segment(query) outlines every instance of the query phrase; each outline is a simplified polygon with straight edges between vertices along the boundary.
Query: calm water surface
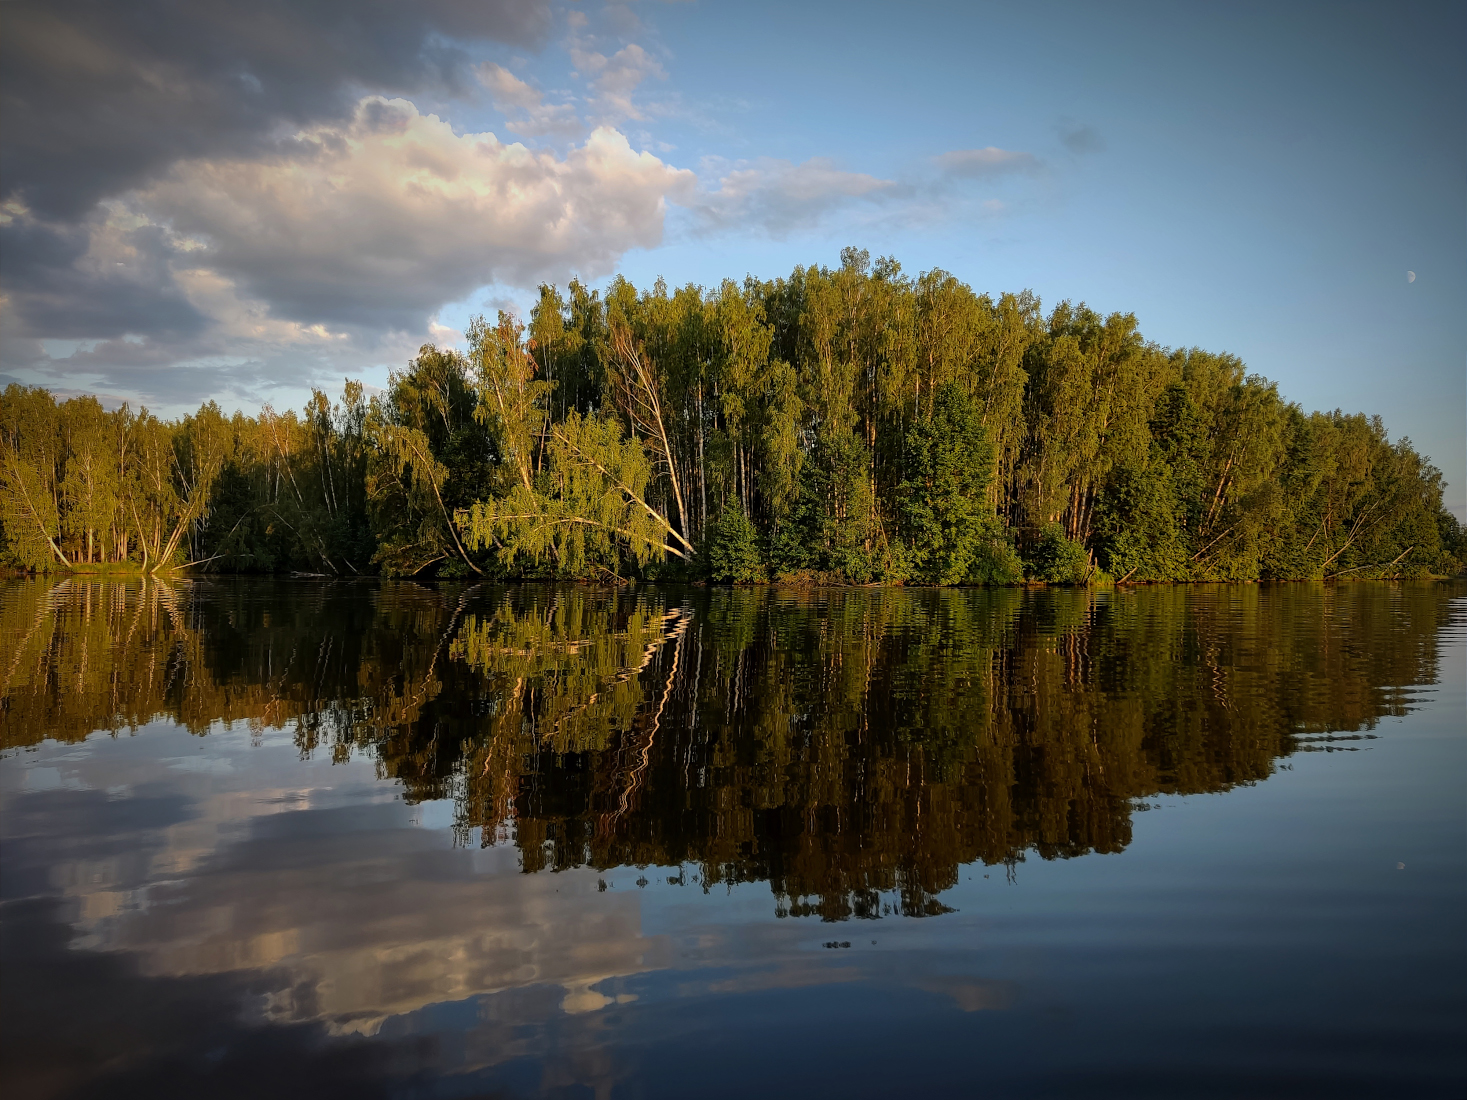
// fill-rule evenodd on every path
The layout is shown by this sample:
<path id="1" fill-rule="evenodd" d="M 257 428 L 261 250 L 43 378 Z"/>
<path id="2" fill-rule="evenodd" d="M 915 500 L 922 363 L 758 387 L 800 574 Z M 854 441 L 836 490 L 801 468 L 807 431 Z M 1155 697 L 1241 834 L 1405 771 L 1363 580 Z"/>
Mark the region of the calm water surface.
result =
<path id="1" fill-rule="evenodd" d="M 8 581 L 0 589 L 0 1036 L 5 1096 L 491 1096 L 1460 1097 L 1467 1094 L 1467 704 L 1467 587 L 1440 583 L 1153 588 L 1102 592 L 477 588 L 234 580 L 122 583 Z"/>

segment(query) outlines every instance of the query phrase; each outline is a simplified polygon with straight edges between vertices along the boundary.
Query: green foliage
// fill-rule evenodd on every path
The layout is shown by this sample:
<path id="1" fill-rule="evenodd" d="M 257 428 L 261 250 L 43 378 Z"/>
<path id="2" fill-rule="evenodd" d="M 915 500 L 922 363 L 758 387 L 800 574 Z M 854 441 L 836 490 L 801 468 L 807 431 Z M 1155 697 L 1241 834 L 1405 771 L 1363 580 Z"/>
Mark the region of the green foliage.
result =
<path id="1" fill-rule="evenodd" d="M 1431 565 L 1430 572 L 1437 575 L 1457 575 L 1467 570 L 1467 526 L 1447 511 L 1442 510 L 1437 513 L 1438 537 L 1440 548 L 1437 558 Z"/>
<path id="2" fill-rule="evenodd" d="M 708 577 L 714 581 L 726 583 L 754 583 L 767 579 L 756 527 L 740 509 L 730 507 L 710 526 L 704 552 Z"/>
<path id="3" fill-rule="evenodd" d="M 316 391 L 303 411 L 227 417 L 211 404 L 179 422 L 12 386 L 0 398 L 0 551 L 7 566 L 35 570 L 115 566 L 398 576 L 795 577 L 835 583 L 1006 584 L 1027 578 L 1052 583 L 1392 577 L 1456 571 L 1464 560 L 1461 529 L 1442 509 L 1442 475 L 1404 439 L 1391 440 L 1378 417 L 1301 411 L 1233 356 L 1147 343 L 1134 316 L 1062 301 L 1046 314 L 1032 294 L 983 296 L 940 269 L 909 277 L 895 260 L 845 248 L 837 267 L 797 267 L 786 278 L 640 289 L 618 276 L 602 291 L 544 286 L 525 326 L 509 315 L 470 323 L 465 351 L 426 345 L 370 402 L 355 381 L 337 402 Z"/>
<path id="4" fill-rule="evenodd" d="M 368 512 L 378 545 L 373 561 L 388 576 L 413 576 L 441 562 L 456 562 L 474 573 L 482 572 L 482 563 L 471 558 L 458 537 L 453 515 L 473 501 L 476 487 L 498 481 L 501 456 L 494 453 L 491 431 L 479 415 L 480 395 L 471 384 L 464 358 L 457 353 L 426 345 L 405 372 L 392 374 L 388 393 L 371 401 L 364 424 L 369 446 L 365 485 Z"/>
<path id="5" fill-rule="evenodd" d="M 0 502 L 3 513 L 7 556 L 11 564 L 33 571 L 71 565 L 62 548 L 60 484 L 64 449 L 57 406 L 47 391 L 11 385 L 7 387 L 0 402 Z"/>
<path id="6" fill-rule="evenodd" d="M 942 585 L 960 584 L 971 580 L 992 535 L 986 489 L 993 461 L 993 450 L 982 424 L 976 403 L 954 383 L 945 383 L 937 393 L 930 413 L 917 421 L 906 433 L 906 478 L 899 487 L 900 506 L 913 580 Z"/>
<path id="7" fill-rule="evenodd" d="M 376 548 L 367 508 L 366 487 L 368 448 L 365 433 L 367 410 L 361 383 L 348 380 L 341 400 L 334 405 L 322 391 L 314 391 L 303 415 L 277 413 L 267 407 L 256 420 L 238 414 L 229 422 L 230 450 L 196 539 L 202 550 L 193 555 L 207 560 L 207 568 L 235 572 L 268 572 L 290 570 L 349 576 L 367 571 Z"/>
<path id="8" fill-rule="evenodd" d="M 547 467 L 532 487 L 516 482 L 503 497 L 480 499 L 456 517 L 471 550 L 500 545 L 504 560 L 512 565 L 545 569 L 567 576 L 582 576 L 589 572 L 615 573 L 623 557 L 642 567 L 667 554 L 689 559 L 693 548 L 676 545 L 676 533 L 666 519 L 645 502 L 652 467 L 643 445 L 625 436 L 615 418 L 571 413 L 550 432 Z"/>
<path id="9" fill-rule="evenodd" d="M 1025 562 L 1025 572 L 1029 579 L 1050 584 L 1065 585 L 1086 584 L 1092 577 L 1093 570 L 1084 546 L 1065 537 L 1064 528 L 1058 523 L 1049 523 L 1041 532 Z"/>
<path id="10" fill-rule="evenodd" d="M 1100 561 L 1106 571 L 1118 580 L 1147 581 L 1179 581 L 1188 579 L 1190 572 L 1181 502 L 1178 498 L 1172 467 L 1158 456 L 1146 468 L 1122 467 L 1114 471 L 1099 508 L 1096 522 Z"/>
<path id="11" fill-rule="evenodd" d="M 802 539 L 800 567 L 835 574 L 859 584 L 876 579 L 878 558 L 873 546 L 880 535 L 874 524 L 875 497 L 869 480 L 865 450 L 855 436 L 845 432 L 820 441 L 804 467 L 800 491 L 801 505 L 796 537 Z"/>
<path id="12" fill-rule="evenodd" d="M 1024 563 L 1001 524 L 995 517 L 987 517 L 984 521 L 983 531 L 972 543 L 972 557 L 964 583 L 978 585 L 1009 585 L 1021 583 L 1024 579 Z"/>

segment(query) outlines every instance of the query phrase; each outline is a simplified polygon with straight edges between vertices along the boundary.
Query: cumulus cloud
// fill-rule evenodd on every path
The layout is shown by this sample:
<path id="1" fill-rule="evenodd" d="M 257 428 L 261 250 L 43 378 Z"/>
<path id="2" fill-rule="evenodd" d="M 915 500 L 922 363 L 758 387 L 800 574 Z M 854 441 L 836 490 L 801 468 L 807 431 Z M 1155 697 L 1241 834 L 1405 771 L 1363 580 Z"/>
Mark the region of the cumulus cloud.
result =
<path id="1" fill-rule="evenodd" d="M 1040 167 L 1040 162 L 1032 153 L 1007 150 L 990 146 L 982 148 L 950 151 L 935 158 L 938 165 L 947 175 L 965 178 L 988 178 L 1014 174 L 1035 173 Z"/>
<path id="2" fill-rule="evenodd" d="M 632 149 L 620 132 L 601 127 L 563 156 L 501 141 L 492 133 L 456 134 L 447 122 L 404 101 L 367 97 L 347 125 L 319 127 L 298 136 L 292 155 L 266 159 L 189 161 L 135 198 L 136 208 L 198 246 L 186 259 L 232 279 L 247 296 L 267 302 L 273 315 L 298 321 L 386 328 L 418 328 L 435 308 L 487 283 L 527 286 L 574 271 L 591 278 L 607 273 L 626 249 L 660 244 L 667 200 L 691 193 L 696 177 Z"/>
<path id="3" fill-rule="evenodd" d="M 251 158 L 280 168 L 299 160 L 303 148 L 294 133 L 352 129 L 363 90 L 455 96 L 476 89 L 466 48 L 486 41 L 537 49 L 549 39 L 550 0 L 415 0 L 263 0 L 243 5 L 227 0 L 128 0 L 8 0 L 0 9 L 0 305 L 4 312 L 4 367 L 35 379 L 94 379 L 93 369 L 140 382 L 152 370 L 155 390 L 172 393 L 163 364 L 190 363 L 187 378 L 202 380 L 222 362 L 254 364 L 267 373 L 298 343 L 277 328 L 272 337 L 240 331 L 245 318 L 275 317 L 274 302 L 257 297 L 234 276 L 207 265 L 212 241 L 180 234 L 148 194 L 175 166 L 238 165 Z M 55 351 L 55 341 L 86 341 L 81 359 Z M 357 343 L 384 338 L 388 323 L 357 335 Z"/>
<path id="4" fill-rule="evenodd" d="M 405 94 L 420 89 L 457 89 L 468 84 L 466 54 L 449 43 L 489 40 L 537 47 L 550 32 L 549 0 L 418 0 L 410 4 L 381 0 L 192 0 L 184 5 L 165 0 L 8 0 L 0 14 L 0 97 L 5 117 L 0 196 L 19 196 L 45 217 L 77 217 L 100 199 L 140 184 L 182 157 L 239 155 L 268 148 L 281 124 L 294 128 L 350 117 L 360 88 Z"/>
<path id="5" fill-rule="evenodd" d="M 692 209 L 703 232 L 756 226 L 777 237 L 814 224 L 833 209 L 860 201 L 878 201 L 906 193 L 898 183 L 862 173 L 845 170 L 827 158 L 812 158 L 799 164 L 772 158 L 723 166 L 711 161 L 709 168 L 715 171 L 722 169 L 717 188 L 696 193 L 687 203 Z"/>
<path id="6" fill-rule="evenodd" d="M 403 100 L 366 96 L 346 123 L 304 130 L 270 157 L 202 158 L 181 162 L 159 181 L 99 208 L 95 216 L 74 228 L 47 226 L 21 207 L 7 213 L 11 238 L 25 244 L 28 234 L 53 252 L 42 265 L 54 278 L 7 283 L 5 365 L 40 381 L 84 379 L 95 388 L 176 402 L 229 393 L 258 401 L 273 386 L 360 372 L 365 363 L 402 363 L 425 337 L 439 308 L 489 283 L 530 288 L 541 280 L 604 276 L 627 249 L 660 244 L 668 202 L 691 202 L 696 176 L 633 148 L 619 131 L 602 127 L 562 154 L 502 141 L 492 133 L 457 134 L 447 122 Z M 42 339 L 92 337 L 87 346 L 59 353 Z"/>
<path id="7" fill-rule="evenodd" d="M 206 317 L 220 318 L 220 277 L 275 317 L 304 323 L 418 330 L 438 307 L 490 282 L 523 287 L 576 272 L 588 278 L 606 274 L 627 249 L 660 244 L 667 200 L 686 202 L 696 189 L 696 176 L 631 147 L 620 131 L 602 127 L 563 155 L 501 141 L 492 133 L 457 134 L 447 122 L 403 100 L 367 96 L 347 123 L 304 130 L 283 151 L 269 157 L 206 158 L 181 162 L 162 179 L 104 207 L 76 227 L 42 223 L 27 211 L 9 218 L 2 263 L 29 273 L 27 278 L 6 278 L 14 334 L 88 337 L 196 331 Z"/>
<path id="8" fill-rule="evenodd" d="M 641 27 L 631 9 L 566 10 L 559 39 L 576 69 L 574 91 L 547 92 L 526 76 L 527 60 L 489 61 L 485 42 L 537 49 L 551 40 L 550 0 L 264 0 L 243 6 L 230 0 L 12 0 L 0 6 L 0 312 L 0 359 L 7 373 L 67 390 L 82 386 L 170 407 L 233 394 L 245 406 L 268 398 L 272 388 L 402 363 L 424 338 L 451 339 L 436 314 L 491 284 L 503 291 L 610 272 L 626 251 L 660 244 L 670 206 L 684 208 L 677 227 L 702 235 L 752 231 L 780 237 L 812 227 L 840 209 L 868 219 L 950 216 L 958 179 L 1038 172 L 1034 155 L 993 148 L 951 151 L 904 183 L 847 169 L 827 159 L 704 161 L 698 175 L 658 159 L 671 151 L 650 120 L 688 114 L 674 94 L 655 101 L 648 84 L 667 79 L 658 47 L 628 40 Z M 455 131 L 446 115 L 458 101 L 487 98 L 504 117 L 504 135 Z M 529 148 L 513 138 L 555 138 L 557 151 Z"/>
<path id="9" fill-rule="evenodd" d="M 581 76 L 589 81 L 594 93 L 590 106 L 595 116 L 604 122 L 619 122 L 627 120 L 643 120 L 646 116 L 634 101 L 634 95 L 640 85 L 649 78 L 666 79 L 667 74 L 660 63 L 637 43 L 628 44 L 609 57 L 589 47 L 585 38 L 573 38 L 570 45 L 571 58 Z"/>
<path id="10" fill-rule="evenodd" d="M 167 230 L 109 204 L 98 208 L 78 224 L 46 222 L 15 203 L 0 230 L 0 282 L 3 286 L 6 335 L 90 339 L 133 334 L 195 335 L 206 323 L 206 317 L 197 310 L 173 279 L 171 261 L 175 251 Z"/>
<path id="11" fill-rule="evenodd" d="M 500 65 L 491 62 L 482 64 L 477 71 L 478 80 L 488 90 L 496 108 L 506 115 L 506 126 L 511 132 L 528 137 L 548 136 L 574 139 L 584 133 L 585 128 L 571 103 L 548 104 L 541 92 Z"/>

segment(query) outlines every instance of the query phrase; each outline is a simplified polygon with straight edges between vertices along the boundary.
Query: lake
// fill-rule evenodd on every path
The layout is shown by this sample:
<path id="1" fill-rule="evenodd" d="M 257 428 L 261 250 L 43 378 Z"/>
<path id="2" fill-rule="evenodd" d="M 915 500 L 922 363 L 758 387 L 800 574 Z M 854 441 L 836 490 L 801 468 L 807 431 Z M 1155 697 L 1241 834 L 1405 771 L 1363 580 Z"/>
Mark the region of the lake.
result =
<path id="1" fill-rule="evenodd" d="M 5 1096 L 690 1097 L 1459 1097 L 1467 1093 L 1467 589 L 1461 582 L 975 590 L 437 586 L 223 578 L 125 583 L 77 579 L 0 581 L 0 936 Z"/>

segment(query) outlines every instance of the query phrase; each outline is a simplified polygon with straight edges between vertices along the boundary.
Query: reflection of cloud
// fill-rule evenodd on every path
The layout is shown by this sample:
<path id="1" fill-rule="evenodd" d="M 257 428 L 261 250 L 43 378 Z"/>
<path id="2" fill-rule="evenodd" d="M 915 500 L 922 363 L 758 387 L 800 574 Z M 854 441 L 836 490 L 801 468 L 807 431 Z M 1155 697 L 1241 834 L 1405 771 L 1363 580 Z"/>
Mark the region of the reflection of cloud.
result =
<path id="1" fill-rule="evenodd" d="M 667 938 L 641 935 L 639 897 L 629 893 L 597 893 L 593 874 L 522 875 L 511 848 L 476 853 L 452 848 L 446 832 L 408 827 L 404 804 L 380 801 L 389 791 L 365 762 L 336 768 L 298 761 L 294 751 L 256 754 L 242 737 L 214 733 L 202 746 L 193 738 L 156 730 L 148 738 L 163 755 L 101 762 L 82 750 L 45 778 L 73 788 L 104 780 L 121 789 L 134 779 L 131 797 L 109 797 L 93 789 L 7 797 L 7 843 L 23 844 L 48 867 L 47 878 L 76 900 L 82 947 L 130 953 L 146 976 L 175 978 L 257 970 L 278 976 L 265 1013 L 276 1022 L 322 1021 L 336 1032 L 373 1033 L 384 1019 L 444 1001 L 535 985 L 562 986 L 561 1010 L 579 1014 L 636 998 L 597 991 L 598 983 L 670 964 Z M 329 783 L 330 787 L 282 787 L 285 777 Z"/>
<path id="2" fill-rule="evenodd" d="M 688 982 L 681 985 L 678 990 L 682 996 L 715 995 L 757 992 L 780 989 L 790 989 L 857 981 L 866 976 L 852 966 L 834 967 L 822 965 L 814 960 L 800 960 L 793 963 L 770 968 L 752 970 L 732 977 L 708 982 Z"/>
<path id="3" fill-rule="evenodd" d="M 566 987 L 566 993 L 561 1002 L 561 1010 L 572 1015 L 596 1011 L 613 1004 L 627 1004 L 635 1002 L 638 997 L 634 994 L 620 994 L 609 996 L 596 991 L 590 987 L 604 979 L 596 978 L 574 982 Z"/>
<path id="4" fill-rule="evenodd" d="M 462 1064 L 488 1066 L 515 1057 L 528 1033 L 544 1035 L 559 1027 L 621 1028 L 622 1021 L 581 1022 L 602 1010 L 674 997 L 689 1001 L 859 982 L 922 989 L 948 998 L 963 1011 L 1006 1007 L 1013 995 L 1008 985 L 926 970 L 925 956 L 821 949 L 820 926 L 802 920 L 707 922 L 706 907 L 674 920 L 663 935 L 644 934 L 640 891 L 598 891 L 594 870 L 523 875 L 513 848 L 454 849 L 447 831 L 411 827 L 424 810 L 405 806 L 366 760 L 301 759 L 287 731 L 217 729 L 202 740 L 160 723 L 137 738 L 41 748 L 33 757 L 0 761 L 0 805 L 7 844 L 6 893 L 10 897 L 62 892 L 70 899 L 71 946 L 87 959 L 119 959 L 158 999 L 206 988 L 249 991 L 237 1028 L 269 1023 L 272 1036 L 314 1027 L 348 1045 L 372 1034 L 392 1043 L 431 1024 L 431 1006 L 470 1003 L 477 1023 L 463 1035 Z M 615 1067 L 583 1062 L 546 1069 L 582 1080 L 602 1079 Z M 142 1034 L 140 1057 L 158 1057 L 164 1023 Z M 680 980 L 627 979 L 673 968 L 690 972 Z M 17 793 L 42 768 L 43 793 Z"/>
<path id="5" fill-rule="evenodd" d="M 955 975 L 918 977 L 910 983 L 916 988 L 949 997 L 959 1009 L 965 1012 L 1008 1009 L 1016 997 L 1016 988 L 1013 982 L 983 980 Z"/>

